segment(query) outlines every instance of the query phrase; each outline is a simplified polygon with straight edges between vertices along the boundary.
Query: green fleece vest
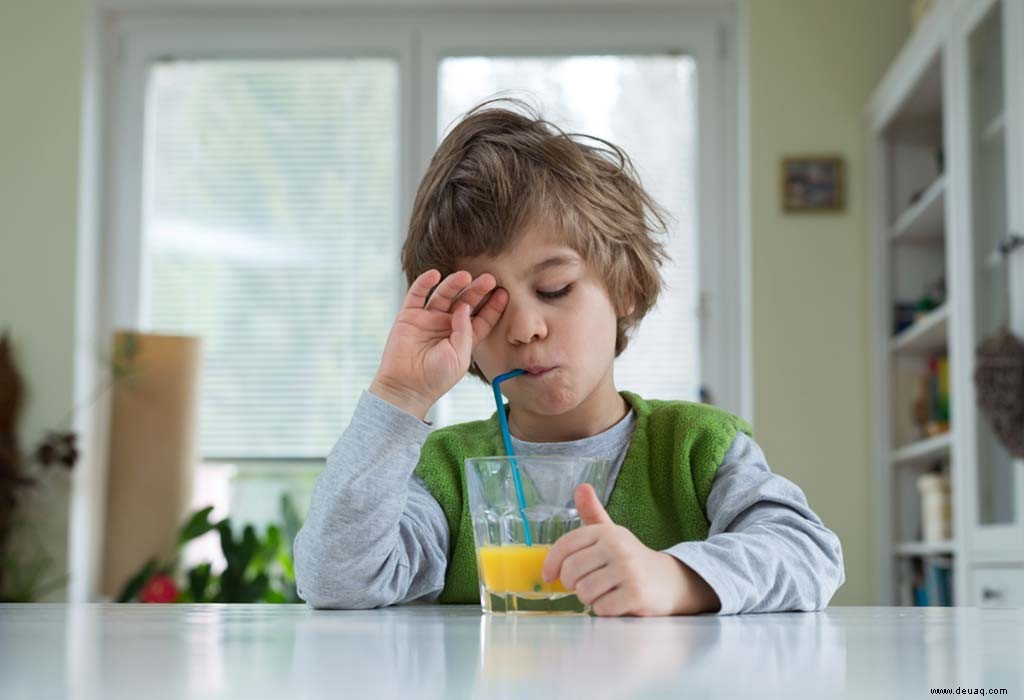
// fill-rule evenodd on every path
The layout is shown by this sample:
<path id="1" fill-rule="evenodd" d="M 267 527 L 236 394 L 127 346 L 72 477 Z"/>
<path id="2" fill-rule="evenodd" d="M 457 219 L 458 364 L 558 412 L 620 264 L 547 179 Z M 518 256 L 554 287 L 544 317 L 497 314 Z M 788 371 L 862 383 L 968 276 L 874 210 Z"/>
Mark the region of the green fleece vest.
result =
<path id="1" fill-rule="evenodd" d="M 706 539 L 710 526 L 706 514 L 706 502 L 718 467 L 739 431 L 750 434 L 750 427 L 739 418 L 708 405 L 679 401 L 646 400 L 625 390 L 620 395 L 631 405 L 637 417 L 635 432 L 605 509 L 614 522 L 629 529 L 644 544 L 657 552 L 683 541 Z M 478 578 L 472 525 L 465 481 L 464 458 L 505 454 L 496 411 L 489 419 L 450 426 L 431 433 L 423 446 L 416 472 L 443 509 L 449 525 L 450 545 L 442 603 L 467 604 L 479 602 Z"/>

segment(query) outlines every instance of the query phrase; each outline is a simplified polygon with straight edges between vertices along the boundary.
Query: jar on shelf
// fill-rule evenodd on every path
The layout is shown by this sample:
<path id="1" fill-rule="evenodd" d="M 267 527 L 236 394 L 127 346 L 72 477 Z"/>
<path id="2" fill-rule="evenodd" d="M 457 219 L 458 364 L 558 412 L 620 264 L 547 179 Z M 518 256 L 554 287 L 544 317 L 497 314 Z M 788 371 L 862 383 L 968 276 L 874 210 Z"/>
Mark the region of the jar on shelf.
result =
<path id="1" fill-rule="evenodd" d="M 922 539 L 926 542 L 938 542 L 950 540 L 952 536 L 952 511 L 949 474 L 940 472 L 931 472 L 918 476 L 917 481 L 917 487 L 921 500 L 921 513 Z"/>

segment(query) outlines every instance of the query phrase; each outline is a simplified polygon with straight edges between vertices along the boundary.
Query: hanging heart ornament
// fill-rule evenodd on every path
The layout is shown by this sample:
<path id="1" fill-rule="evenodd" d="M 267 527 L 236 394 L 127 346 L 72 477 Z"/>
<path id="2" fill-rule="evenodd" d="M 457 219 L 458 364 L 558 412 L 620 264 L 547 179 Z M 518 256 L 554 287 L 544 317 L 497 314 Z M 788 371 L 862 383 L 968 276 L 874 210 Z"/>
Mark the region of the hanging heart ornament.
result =
<path id="1" fill-rule="evenodd" d="M 990 423 L 994 433 L 1012 455 L 1018 458 L 1024 458 L 1024 344 L 1004 327 L 1001 331 L 983 341 L 976 351 L 976 361 L 974 379 L 978 407 Z"/>

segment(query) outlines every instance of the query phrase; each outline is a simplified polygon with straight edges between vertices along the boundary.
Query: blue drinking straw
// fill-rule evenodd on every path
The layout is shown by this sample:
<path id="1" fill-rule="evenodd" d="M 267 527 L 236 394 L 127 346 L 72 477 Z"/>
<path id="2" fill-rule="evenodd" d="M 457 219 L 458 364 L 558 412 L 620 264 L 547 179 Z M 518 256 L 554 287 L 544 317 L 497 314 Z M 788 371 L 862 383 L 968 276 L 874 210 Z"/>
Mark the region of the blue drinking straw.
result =
<path id="1" fill-rule="evenodd" d="M 519 471 L 515 458 L 499 385 L 506 380 L 527 373 L 522 369 L 514 369 L 506 373 L 499 375 L 492 381 L 492 385 L 503 439 L 506 451 L 510 459 L 519 507 L 519 511 L 525 528 L 525 538 L 527 546 L 532 546 L 532 540 L 530 526 L 525 513 L 526 504 Z"/>

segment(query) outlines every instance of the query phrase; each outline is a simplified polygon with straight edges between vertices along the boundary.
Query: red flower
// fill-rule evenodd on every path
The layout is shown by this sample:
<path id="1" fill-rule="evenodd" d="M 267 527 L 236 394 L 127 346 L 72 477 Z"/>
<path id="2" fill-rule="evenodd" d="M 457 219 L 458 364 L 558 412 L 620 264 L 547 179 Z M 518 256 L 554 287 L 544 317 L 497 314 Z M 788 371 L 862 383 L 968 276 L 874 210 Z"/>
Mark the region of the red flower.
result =
<path id="1" fill-rule="evenodd" d="M 172 578 L 165 574 L 157 574 L 150 578 L 143 587 L 140 593 L 140 601 L 143 603 L 174 603 L 178 595 L 178 590 Z"/>

